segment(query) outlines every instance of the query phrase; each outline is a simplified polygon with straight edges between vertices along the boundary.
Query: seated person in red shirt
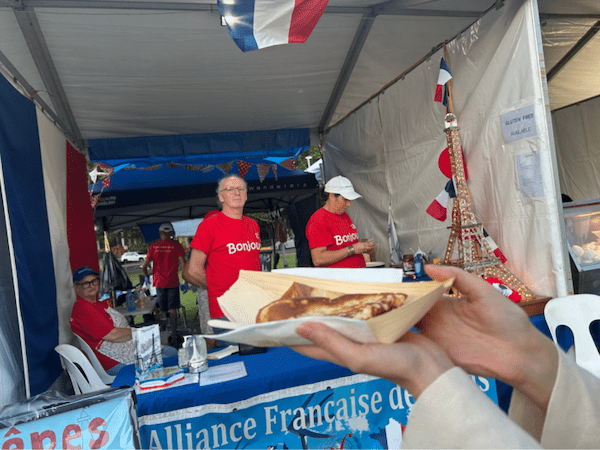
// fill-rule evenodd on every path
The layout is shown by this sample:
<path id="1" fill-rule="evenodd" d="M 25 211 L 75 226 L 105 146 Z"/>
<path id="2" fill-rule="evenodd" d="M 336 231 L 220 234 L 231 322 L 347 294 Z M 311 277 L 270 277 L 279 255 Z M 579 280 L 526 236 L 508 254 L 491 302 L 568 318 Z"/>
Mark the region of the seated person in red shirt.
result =
<path id="1" fill-rule="evenodd" d="M 311 216 L 306 227 L 306 234 L 311 252 L 312 261 L 315 266 L 338 268 L 364 268 L 366 265 L 363 253 L 373 254 L 377 245 L 371 241 L 365 242 L 360 242 L 357 230 L 351 219 L 345 211 L 351 205 L 351 201 L 362 197 L 354 190 L 351 181 L 342 176 L 336 176 L 326 183 L 324 191 L 327 195 L 325 204 Z"/>
<path id="2" fill-rule="evenodd" d="M 71 313 L 70 324 L 72 331 L 83 339 L 93 350 L 104 369 L 111 375 L 116 375 L 122 366 L 135 363 L 135 350 L 132 338 L 132 331 L 127 320 L 122 314 L 111 307 L 110 299 L 98 300 L 100 281 L 99 274 L 89 266 L 82 266 L 75 271 L 73 275 L 74 288 L 77 298 Z M 163 358 L 177 355 L 177 349 L 164 346 L 162 352 Z"/>

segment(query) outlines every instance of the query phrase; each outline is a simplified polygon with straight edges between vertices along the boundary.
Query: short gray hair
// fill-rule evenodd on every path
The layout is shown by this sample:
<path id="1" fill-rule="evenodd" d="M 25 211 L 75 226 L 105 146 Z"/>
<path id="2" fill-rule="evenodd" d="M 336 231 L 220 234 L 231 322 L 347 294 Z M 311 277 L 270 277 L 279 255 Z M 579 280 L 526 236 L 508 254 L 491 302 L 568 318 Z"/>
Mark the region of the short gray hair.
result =
<path id="1" fill-rule="evenodd" d="M 241 177 L 240 176 L 231 174 L 232 175 L 227 175 L 218 180 L 217 190 L 216 191 L 218 195 L 222 190 L 222 184 L 227 180 L 231 178 L 235 178 L 241 180 L 243 183 L 245 188 L 247 189 L 247 182 Z"/>

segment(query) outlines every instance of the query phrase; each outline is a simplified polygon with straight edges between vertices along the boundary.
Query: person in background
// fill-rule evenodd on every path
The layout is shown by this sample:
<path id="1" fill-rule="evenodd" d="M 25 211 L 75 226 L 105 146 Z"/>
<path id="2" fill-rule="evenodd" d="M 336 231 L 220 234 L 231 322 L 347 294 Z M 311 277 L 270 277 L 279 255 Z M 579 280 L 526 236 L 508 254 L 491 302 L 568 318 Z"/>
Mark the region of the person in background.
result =
<path id="1" fill-rule="evenodd" d="M 73 273 L 74 288 L 77 298 L 73 306 L 70 321 L 70 326 L 73 332 L 84 340 L 93 350 L 104 369 L 111 375 L 116 375 L 122 366 L 135 363 L 135 347 L 132 337 L 132 330 L 126 318 L 119 312 L 112 308 L 110 299 L 98 300 L 100 281 L 99 274 L 89 266 L 82 266 Z M 163 346 L 162 357 L 177 356 L 177 351 L 174 347 Z"/>
<path id="2" fill-rule="evenodd" d="M 363 252 L 372 255 L 376 249 L 376 244 L 371 241 L 364 242 L 360 241 L 356 227 L 346 212 L 352 201 L 362 197 L 354 189 L 351 181 L 342 176 L 336 176 L 327 182 L 324 188 L 326 199 L 324 206 L 315 212 L 308 221 L 306 228 L 306 234 L 309 244 L 313 265 L 318 266 L 336 268 L 365 268 L 366 264 Z"/>
<path id="3" fill-rule="evenodd" d="M 156 287 L 158 310 L 169 313 L 172 333 L 171 342 L 173 346 L 178 346 L 177 330 L 177 309 L 181 307 L 180 298 L 180 289 L 179 268 L 184 269 L 186 261 L 185 251 L 182 245 L 172 238 L 174 234 L 174 229 L 170 223 L 164 223 L 159 226 L 160 239 L 152 244 L 148 250 L 146 258 L 141 267 L 144 274 L 148 279 L 150 275 L 149 268 L 150 263 L 152 263 L 152 284 Z"/>
<path id="4" fill-rule="evenodd" d="M 260 271 L 260 251 L 261 245 L 259 224 L 252 219 L 243 215 L 243 209 L 247 199 L 247 185 L 243 179 L 234 175 L 224 177 L 219 181 L 217 191 L 218 199 L 222 207 L 220 212 L 205 220 L 199 225 L 191 244 L 191 255 L 183 273 L 183 278 L 188 282 L 197 286 L 207 287 L 210 314 L 213 319 L 225 317 L 219 305 L 217 299 L 234 284 L 238 278 L 240 269 L 247 270 Z"/>
<path id="5" fill-rule="evenodd" d="M 442 298 L 415 327 L 421 332 L 409 332 L 393 344 L 359 344 L 349 340 L 324 324 L 306 322 L 297 329 L 298 334 L 312 341 L 315 345 L 293 347 L 296 351 L 314 358 L 327 360 L 346 367 L 357 373 L 363 373 L 387 379 L 405 388 L 415 399 L 403 437 L 403 448 L 600 448 L 600 379 L 580 367 L 548 338 L 535 328 L 524 311 L 482 279 L 454 267 L 427 265 L 426 272 L 434 280 L 455 278 L 454 287 L 466 296 Z M 468 374 L 498 379 L 514 387 L 508 416 L 473 384 Z"/>

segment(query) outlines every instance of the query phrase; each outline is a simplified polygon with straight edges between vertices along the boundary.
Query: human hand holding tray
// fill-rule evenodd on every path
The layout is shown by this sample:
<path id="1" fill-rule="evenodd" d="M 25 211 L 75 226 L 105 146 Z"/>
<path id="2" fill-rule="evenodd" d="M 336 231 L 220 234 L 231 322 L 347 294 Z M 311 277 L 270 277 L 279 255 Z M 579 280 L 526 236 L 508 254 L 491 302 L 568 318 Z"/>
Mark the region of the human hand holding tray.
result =
<path id="1" fill-rule="evenodd" d="M 302 322 L 313 321 L 324 323 L 334 328 L 350 339 L 362 343 L 378 341 L 388 343 L 394 342 L 418 322 L 452 285 L 453 280 L 406 283 L 371 283 L 338 281 L 268 272 L 241 271 L 238 279 L 226 293 L 218 299 L 221 308 L 230 322 L 224 322 L 222 328 L 233 328 L 233 330 L 219 335 L 219 340 L 264 347 L 287 346 L 311 344 L 311 342 L 296 334 L 295 330 Z M 256 324 L 255 320 L 259 310 L 264 306 L 282 296 L 294 281 L 313 287 L 346 294 L 359 293 L 363 294 L 388 292 L 406 294 L 407 298 L 402 306 L 367 320 L 359 320 L 333 316 L 306 317 Z M 211 320 L 210 325 L 218 327 L 219 320 Z M 204 336 L 213 339 L 214 335 Z"/>

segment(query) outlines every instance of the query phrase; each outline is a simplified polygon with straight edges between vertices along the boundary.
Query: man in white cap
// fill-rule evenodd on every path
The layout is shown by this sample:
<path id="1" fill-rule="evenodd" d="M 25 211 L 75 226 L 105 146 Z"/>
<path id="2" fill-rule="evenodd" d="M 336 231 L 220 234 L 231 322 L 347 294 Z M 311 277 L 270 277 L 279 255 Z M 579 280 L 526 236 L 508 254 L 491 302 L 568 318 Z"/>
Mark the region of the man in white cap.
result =
<path id="1" fill-rule="evenodd" d="M 351 201 L 362 197 L 354 189 L 350 180 L 342 176 L 336 176 L 327 182 L 324 188 L 326 199 L 324 206 L 315 212 L 310 218 L 306 227 L 306 234 L 311 252 L 312 261 L 315 266 L 342 268 L 364 268 L 366 265 L 363 253 L 373 254 L 377 246 L 372 241 L 360 242 L 357 230 L 351 219 L 345 211 L 351 205 Z"/>
<path id="2" fill-rule="evenodd" d="M 146 277 L 150 276 L 148 268 L 152 261 L 152 266 L 153 284 L 156 288 L 157 292 L 157 302 L 159 311 L 169 312 L 172 332 L 172 345 L 178 348 L 177 335 L 177 311 L 180 307 L 180 299 L 179 288 L 180 284 L 179 273 L 180 264 L 182 269 L 185 267 L 185 251 L 181 244 L 172 238 L 174 230 L 170 223 L 164 223 L 159 226 L 160 239 L 152 244 L 149 249 L 145 260 L 142 265 L 141 269 Z"/>

